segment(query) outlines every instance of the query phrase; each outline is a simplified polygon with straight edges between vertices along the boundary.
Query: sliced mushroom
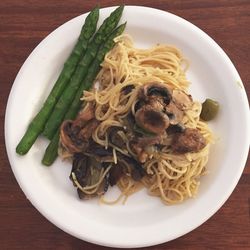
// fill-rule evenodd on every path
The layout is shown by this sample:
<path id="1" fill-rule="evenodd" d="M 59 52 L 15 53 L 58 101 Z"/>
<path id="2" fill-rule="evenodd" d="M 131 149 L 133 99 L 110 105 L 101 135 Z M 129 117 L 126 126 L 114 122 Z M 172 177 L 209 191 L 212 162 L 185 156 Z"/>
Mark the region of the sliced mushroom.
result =
<path id="1" fill-rule="evenodd" d="M 165 111 L 169 118 L 169 122 L 171 125 L 175 125 L 181 122 L 183 118 L 184 114 L 182 110 L 181 110 L 172 102 L 170 102 L 169 105 L 168 104 L 165 108 Z"/>
<path id="2" fill-rule="evenodd" d="M 74 121 L 67 120 L 62 123 L 60 130 L 60 140 L 64 148 L 67 149 L 68 152 L 73 153 L 77 153 L 81 152 L 88 146 L 88 142 L 78 137 L 79 131 L 80 131 L 79 127 L 76 127 L 72 126 L 73 122 Z"/>
<path id="3" fill-rule="evenodd" d="M 124 155 L 118 152 L 118 157 L 119 155 L 118 162 L 116 165 L 113 165 L 109 172 L 109 182 L 111 186 L 115 185 L 120 179 L 123 175 L 131 173 L 131 176 L 134 180 L 139 181 L 146 173 L 146 172 L 140 163 L 139 163 L 134 159 L 130 157 Z"/>
<path id="4" fill-rule="evenodd" d="M 118 161 L 118 163 L 117 164 L 113 164 L 113 165 L 109 172 L 109 182 L 111 186 L 113 186 L 117 184 L 117 183 L 124 174 L 125 172 L 126 174 L 126 167 L 122 161 Z"/>
<path id="5" fill-rule="evenodd" d="M 177 133 L 173 138 L 172 145 L 173 152 L 178 153 L 197 152 L 199 151 L 206 146 L 206 141 L 205 139 L 199 131 L 200 130 L 190 128 L 186 128 L 183 133 Z"/>
<path id="6" fill-rule="evenodd" d="M 70 120 L 67 120 L 62 123 L 60 130 L 60 140 L 64 148 L 65 147 L 66 148 L 68 152 L 73 153 L 83 152 L 86 148 L 88 145 L 88 141 L 92 134 L 92 133 L 98 125 L 100 123 L 95 119 L 94 118 L 94 106 L 90 103 L 83 110 L 74 121 Z"/>
<path id="7" fill-rule="evenodd" d="M 139 99 L 142 99 L 148 102 L 154 97 L 161 97 L 161 98 L 166 105 L 168 105 L 171 100 L 171 94 L 169 90 L 165 85 L 158 83 L 150 83 L 152 84 L 147 84 L 143 86 L 141 90 L 139 92 Z"/>
<path id="8" fill-rule="evenodd" d="M 162 112 L 156 111 L 149 105 L 146 105 L 137 111 L 135 115 L 135 120 L 138 126 L 142 127 L 143 129 L 152 133 L 159 134 L 164 133 L 167 128 L 169 125 L 169 119 L 167 115 Z"/>
<path id="9" fill-rule="evenodd" d="M 62 145 L 66 148 L 68 152 L 73 153 L 83 152 L 87 147 L 89 142 L 89 138 L 91 137 L 92 133 L 98 125 L 99 123 L 97 120 L 93 119 L 84 123 L 80 124 L 84 127 L 79 127 L 80 122 L 78 118 L 76 121 L 67 120 L 62 123 L 60 130 L 60 138 Z M 74 123 L 77 122 L 77 125 Z"/>
<path id="10" fill-rule="evenodd" d="M 162 97 L 163 100 L 166 105 L 168 105 L 170 102 L 172 98 L 171 94 L 167 87 L 159 84 L 153 84 L 150 86 L 148 86 L 147 93 L 148 96 L 158 96 Z"/>
<path id="11" fill-rule="evenodd" d="M 92 158 L 93 158 L 99 162 L 105 163 L 108 162 L 113 162 L 113 153 L 111 148 L 109 148 L 105 149 L 104 147 L 99 144 L 98 144 L 92 140 L 91 141 L 90 139 L 88 148 L 86 149 L 84 153 Z"/>
<path id="12" fill-rule="evenodd" d="M 76 153 L 75 155 L 74 153 L 73 160 L 72 169 L 71 171 L 70 178 L 72 181 L 72 172 L 74 173 L 78 181 L 81 185 L 85 185 L 87 182 L 86 178 L 88 169 L 89 162 L 89 158 L 81 153 Z M 77 185 L 73 182 L 73 183 L 75 186 Z"/>
<path id="13" fill-rule="evenodd" d="M 92 194 L 88 194 L 84 192 L 83 192 L 82 188 L 84 188 L 95 184 L 98 182 L 102 175 L 102 171 L 101 170 L 103 166 L 96 162 L 95 160 L 91 159 L 87 156 L 80 153 L 76 154 L 74 154 L 73 159 L 73 163 L 70 178 L 74 185 L 75 186 L 77 187 L 77 191 L 80 199 L 89 199 L 96 196 L 102 195 L 107 189 L 106 183 L 106 179 L 103 180 L 96 191 Z"/>
<path id="14" fill-rule="evenodd" d="M 146 171 L 145 170 L 139 162 L 132 158 L 124 155 L 119 154 L 119 161 L 123 163 L 124 165 L 125 166 L 130 167 L 131 171 L 131 176 L 134 180 L 139 181 L 142 177 L 146 175 Z"/>
<path id="15" fill-rule="evenodd" d="M 183 91 L 178 89 L 174 89 L 176 90 L 173 90 L 172 97 L 173 97 L 173 101 L 178 108 L 182 110 L 184 110 L 189 109 L 192 105 L 193 101 L 192 96 L 187 94 Z"/>
<path id="16" fill-rule="evenodd" d="M 154 109 L 156 111 L 163 112 L 165 108 L 166 104 L 165 104 L 163 99 L 161 97 L 157 96 L 153 96 L 150 98 L 150 102 L 148 102 L 148 106 L 149 104 L 153 110 Z"/>
<path id="17" fill-rule="evenodd" d="M 122 176 L 123 175 L 123 171 L 122 166 L 121 166 L 117 164 L 115 164 L 115 166 L 114 164 L 110 170 L 109 175 L 109 182 L 111 186 L 112 186 L 116 185 L 119 180 Z"/>
<path id="18" fill-rule="evenodd" d="M 135 113 L 136 112 L 140 109 L 145 105 L 146 105 L 145 101 L 140 99 L 136 102 L 134 109 Z"/>

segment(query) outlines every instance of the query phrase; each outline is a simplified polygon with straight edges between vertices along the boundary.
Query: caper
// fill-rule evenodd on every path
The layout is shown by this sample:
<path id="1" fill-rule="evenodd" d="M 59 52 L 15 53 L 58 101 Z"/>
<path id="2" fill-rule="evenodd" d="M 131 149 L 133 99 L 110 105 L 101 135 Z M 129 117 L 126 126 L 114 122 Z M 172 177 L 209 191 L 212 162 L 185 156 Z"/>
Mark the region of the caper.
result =
<path id="1" fill-rule="evenodd" d="M 218 102 L 211 99 L 206 99 L 204 103 L 203 101 L 202 108 L 202 110 L 200 116 L 201 119 L 205 121 L 209 121 L 213 119 L 214 119 L 218 112 L 219 108 L 219 104 Z"/>

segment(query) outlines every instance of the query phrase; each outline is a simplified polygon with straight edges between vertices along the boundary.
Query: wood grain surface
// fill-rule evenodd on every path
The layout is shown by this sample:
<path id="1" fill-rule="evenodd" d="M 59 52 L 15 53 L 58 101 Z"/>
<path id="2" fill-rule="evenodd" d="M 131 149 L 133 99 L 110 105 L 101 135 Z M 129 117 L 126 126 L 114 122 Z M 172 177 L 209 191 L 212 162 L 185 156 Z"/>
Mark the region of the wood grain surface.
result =
<path id="1" fill-rule="evenodd" d="M 56 0 L 0 0 L 0 120 L 0 208 L 0 249 L 81 249 L 89 249 L 93 250 L 106 248 L 79 240 L 63 232 L 43 217 L 29 202 L 19 187 L 12 172 L 6 153 L 4 138 L 4 118 L 7 99 L 16 75 L 25 60 L 39 42 L 60 25 L 74 17 L 88 11 L 98 4 L 102 7 L 121 4 L 132 5 L 142 5 L 157 8 L 171 12 L 186 19 L 199 27 L 212 37 L 224 50 L 229 56 L 239 72 L 249 97 L 250 97 L 250 72 L 249 68 L 250 50 L 250 0 L 244 0 L 198 0 L 174 0 L 154 0 L 118 1 L 104 0 L 100 1 L 82 0 L 70 0 L 66 1 Z M 234 192 L 220 210 L 204 224 L 190 233 L 170 242 L 148 248 L 153 250 L 168 249 L 250 249 L 250 162 L 249 157 L 244 172 Z"/>

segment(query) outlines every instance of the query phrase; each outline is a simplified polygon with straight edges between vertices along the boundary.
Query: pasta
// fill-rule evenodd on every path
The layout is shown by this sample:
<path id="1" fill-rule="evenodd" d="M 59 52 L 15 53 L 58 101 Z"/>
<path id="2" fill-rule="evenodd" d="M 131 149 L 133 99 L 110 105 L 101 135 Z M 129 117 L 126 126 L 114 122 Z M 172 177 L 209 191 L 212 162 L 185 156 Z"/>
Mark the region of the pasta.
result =
<path id="1" fill-rule="evenodd" d="M 134 47 L 132 39 L 128 34 L 116 38 L 116 45 L 106 56 L 96 80 L 94 88 L 89 91 L 85 91 L 82 100 L 86 103 L 83 112 L 93 107 L 94 117 L 97 122 L 91 134 L 91 140 L 98 145 L 106 149 L 112 148 L 112 159 L 113 169 L 120 162 L 119 156 L 129 157 L 137 160 L 146 172 L 140 180 L 134 180 L 131 166 L 126 166 L 126 170 L 116 183 L 122 194 L 114 201 L 107 201 L 102 193 L 100 201 L 107 204 L 113 204 L 121 201 L 125 202 L 128 196 L 145 187 L 150 195 L 157 196 L 166 204 L 176 204 L 196 195 L 200 184 L 200 177 L 206 173 L 206 165 L 208 158 L 210 145 L 213 140 L 212 134 L 206 123 L 200 119 L 201 103 L 192 100 L 191 96 L 187 94 L 189 83 L 185 74 L 188 67 L 188 62 L 177 48 L 167 45 L 157 45 L 148 49 L 138 49 Z M 190 133 L 195 130 L 205 141 L 204 145 L 199 149 L 181 153 L 173 150 L 172 142 L 177 138 L 175 133 L 162 132 L 160 137 L 161 143 L 149 143 L 141 151 L 130 142 L 136 139 L 130 132 L 126 132 L 131 125 L 128 121 L 129 116 L 135 117 L 138 113 L 138 96 L 142 96 L 142 91 L 149 91 L 149 86 L 162 89 L 167 88 L 169 92 L 184 96 L 187 100 L 188 106 L 183 101 L 181 108 L 176 107 L 172 102 L 164 106 L 177 110 L 183 109 L 176 116 L 181 115 L 179 121 L 168 126 L 174 127 L 180 124 L 185 128 L 190 129 Z M 116 145 L 110 141 L 110 128 L 117 128 L 116 132 L 123 143 L 122 147 Z M 82 188 L 80 184 L 75 185 L 84 192 L 92 190 L 94 194 L 103 180 L 106 173 L 110 170 L 110 166 L 102 174 L 102 179 L 92 188 Z M 148 106 L 153 105 L 157 108 L 159 98 L 154 96 L 156 102 L 149 104 L 142 104 Z M 148 141 L 157 140 L 152 136 L 144 136 Z M 141 132 L 141 127 L 135 126 L 131 128 Z M 62 143 L 63 147 L 67 148 L 66 142 Z M 168 110 L 169 122 L 171 115 Z M 151 84 L 157 83 L 155 87 Z"/>

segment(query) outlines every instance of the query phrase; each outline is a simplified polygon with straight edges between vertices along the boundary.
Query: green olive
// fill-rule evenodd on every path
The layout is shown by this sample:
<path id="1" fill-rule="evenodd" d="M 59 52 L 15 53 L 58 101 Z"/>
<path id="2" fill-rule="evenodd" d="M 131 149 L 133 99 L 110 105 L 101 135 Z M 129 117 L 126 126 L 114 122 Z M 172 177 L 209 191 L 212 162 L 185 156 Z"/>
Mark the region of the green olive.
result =
<path id="1" fill-rule="evenodd" d="M 219 110 L 219 104 L 218 102 L 211 99 L 206 99 L 204 103 L 203 101 L 202 108 L 202 110 L 200 116 L 201 119 L 205 121 L 209 121 L 213 119 L 214 119 L 217 114 Z"/>

